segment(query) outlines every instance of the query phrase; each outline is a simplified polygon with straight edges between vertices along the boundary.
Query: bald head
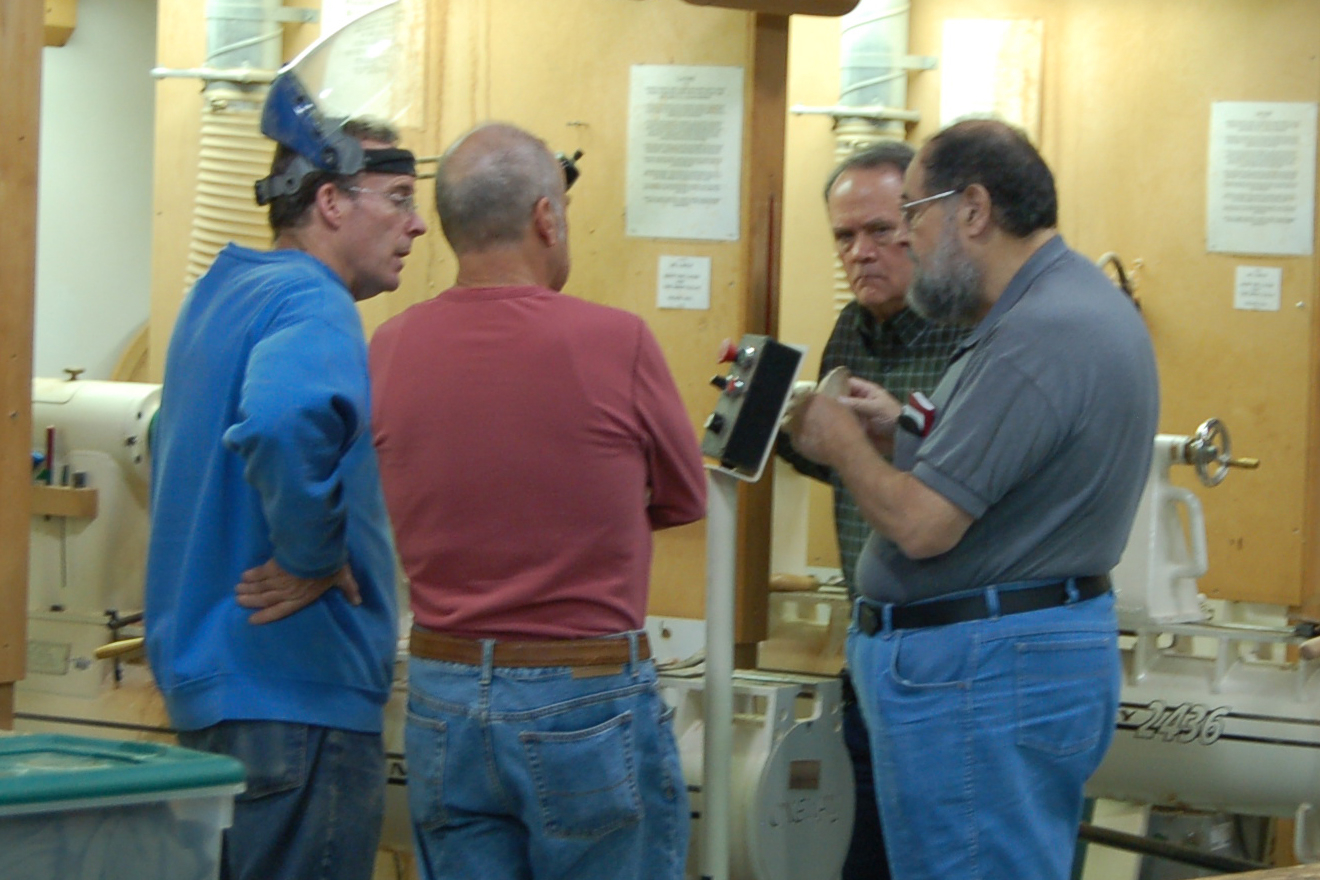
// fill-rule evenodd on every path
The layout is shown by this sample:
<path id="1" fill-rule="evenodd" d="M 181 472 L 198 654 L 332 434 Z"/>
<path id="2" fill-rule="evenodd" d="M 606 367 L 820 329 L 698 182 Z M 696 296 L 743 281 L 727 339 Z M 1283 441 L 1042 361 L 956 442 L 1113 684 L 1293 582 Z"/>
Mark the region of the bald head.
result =
<path id="1" fill-rule="evenodd" d="M 478 127 L 463 136 L 444 153 L 438 168 L 436 182 L 436 201 L 443 233 L 457 255 L 520 242 L 532 223 L 534 207 L 542 197 L 550 202 L 559 218 L 563 217 L 565 198 L 564 175 L 559 163 L 540 139 L 517 127 L 502 123 L 490 123 Z"/>

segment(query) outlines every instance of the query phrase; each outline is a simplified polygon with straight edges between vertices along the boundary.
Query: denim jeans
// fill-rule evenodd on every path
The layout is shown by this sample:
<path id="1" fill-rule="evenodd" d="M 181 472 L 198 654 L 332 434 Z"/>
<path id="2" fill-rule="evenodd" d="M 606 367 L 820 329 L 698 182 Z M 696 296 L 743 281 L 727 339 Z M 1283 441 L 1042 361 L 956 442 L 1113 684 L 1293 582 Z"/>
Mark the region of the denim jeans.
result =
<path id="1" fill-rule="evenodd" d="M 654 663 L 640 660 L 599 674 L 600 669 L 492 667 L 488 641 L 485 664 L 478 666 L 411 657 L 409 668 L 409 702 L 405 736 L 409 803 L 421 876 L 471 880 L 682 880 L 689 830 L 689 806 L 669 710 L 659 694 Z"/>
<path id="2" fill-rule="evenodd" d="M 233 826 L 224 833 L 221 880 L 371 880 L 383 822 L 386 775 L 382 736 L 295 723 L 264 721 L 236 721 L 178 734 L 181 745 L 197 750 L 228 755 L 240 760 L 246 767 L 246 790 L 235 798 Z"/>
<path id="3" fill-rule="evenodd" d="M 849 672 L 845 669 L 839 674 L 843 683 L 842 720 L 843 739 L 852 764 L 855 795 L 855 805 L 851 837 L 840 880 L 889 880 L 890 876 L 874 781 L 868 732 L 855 693 Z"/>
<path id="4" fill-rule="evenodd" d="M 1068 880 L 1083 803 L 1083 784 L 1098 766 L 1113 736 L 1120 687 L 1119 656 L 1112 593 L 1092 599 L 1059 607 L 938 627 L 882 631 L 868 638 L 853 626 L 847 640 L 848 659 L 870 734 L 882 820 L 892 874 L 898 880 L 957 877 L 961 880 Z"/>

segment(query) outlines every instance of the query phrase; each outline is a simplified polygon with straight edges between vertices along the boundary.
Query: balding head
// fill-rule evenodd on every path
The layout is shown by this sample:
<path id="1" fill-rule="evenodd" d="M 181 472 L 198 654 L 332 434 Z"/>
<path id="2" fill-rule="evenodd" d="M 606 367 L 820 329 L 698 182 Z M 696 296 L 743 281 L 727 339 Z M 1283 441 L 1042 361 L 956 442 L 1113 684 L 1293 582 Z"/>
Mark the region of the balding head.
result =
<path id="1" fill-rule="evenodd" d="M 564 175 L 559 163 L 540 139 L 512 125 L 501 123 L 490 123 L 478 127 L 463 136 L 444 153 L 438 168 L 436 182 L 436 201 L 443 233 L 457 255 L 515 243 L 522 239 L 532 222 L 534 207 L 541 198 L 548 199 L 562 223 L 565 203 Z"/>

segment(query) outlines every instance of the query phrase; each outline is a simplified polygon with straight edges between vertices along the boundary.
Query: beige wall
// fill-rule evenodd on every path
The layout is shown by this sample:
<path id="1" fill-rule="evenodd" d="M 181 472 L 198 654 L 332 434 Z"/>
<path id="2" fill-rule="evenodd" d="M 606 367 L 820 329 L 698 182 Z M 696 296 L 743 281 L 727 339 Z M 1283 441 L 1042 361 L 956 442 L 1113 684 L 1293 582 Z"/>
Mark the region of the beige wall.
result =
<path id="1" fill-rule="evenodd" d="M 1234 473 L 1216 489 L 1203 489 L 1185 466 L 1176 470 L 1176 481 L 1197 491 L 1206 511 L 1211 568 L 1201 587 L 1210 596 L 1297 605 L 1315 590 L 1316 559 L 1316 403 L 1317 317 L 1315 257 L 1272 258 L 1207 254 L 1204 245 L 1209 112 L 1213 101 L 1320 101 L 1320 4 L 1300 0 L 914 0 L 910 51 L 938 56 L 944 19 L 1037 17 L 1045 21 L 1041 148 L 1058 177 L 1062 232 L 1073 247 L 1093 258 L 1115 250 L 1130 269 L 1139 262 L 1138 291 L 1156 347 L 1163 395 L 1161 431 L 1188 435 L 1207 417 L 1221 417 L 1231 429 L 1235 453 L 1262 459 L 1260 471 Z M 820 118 L 789 121 L 783 320 L 785 331 L 815 345 L 824 341 L 829 249 L 818 195 L 829 143 Z M 836 22 L 794 19 L 790 103 L 833 103 L 827 73 L 837 68 Z M 1232 309 L 1233 272 L 1238 264 L 1282 267 L 1284 308 L 1276 313 Z M 910 139 L 918 144 L 938 128 L 939 70 L 911 76 L 910 105 L 924 114 Z M 832 554 L 827 507 L 818 504 L 813 521 L 813 557 Z"/>

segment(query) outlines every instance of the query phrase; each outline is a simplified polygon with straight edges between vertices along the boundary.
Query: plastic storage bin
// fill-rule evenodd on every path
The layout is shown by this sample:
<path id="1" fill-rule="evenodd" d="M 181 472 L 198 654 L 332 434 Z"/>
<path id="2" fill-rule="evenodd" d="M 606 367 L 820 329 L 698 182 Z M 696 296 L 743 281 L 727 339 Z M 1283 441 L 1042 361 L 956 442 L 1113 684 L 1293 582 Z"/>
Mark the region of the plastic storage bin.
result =
<path id="1" fill-rule="evenodd" d="M 219 876 L 222 831 L 232 823 L 234 795 L 243 790 L 243 766 L 235 759 L 160 744 L 103 740 L 52 734 L 0 736 L 0 875 L 9 880 L 212 880 Z"/>

